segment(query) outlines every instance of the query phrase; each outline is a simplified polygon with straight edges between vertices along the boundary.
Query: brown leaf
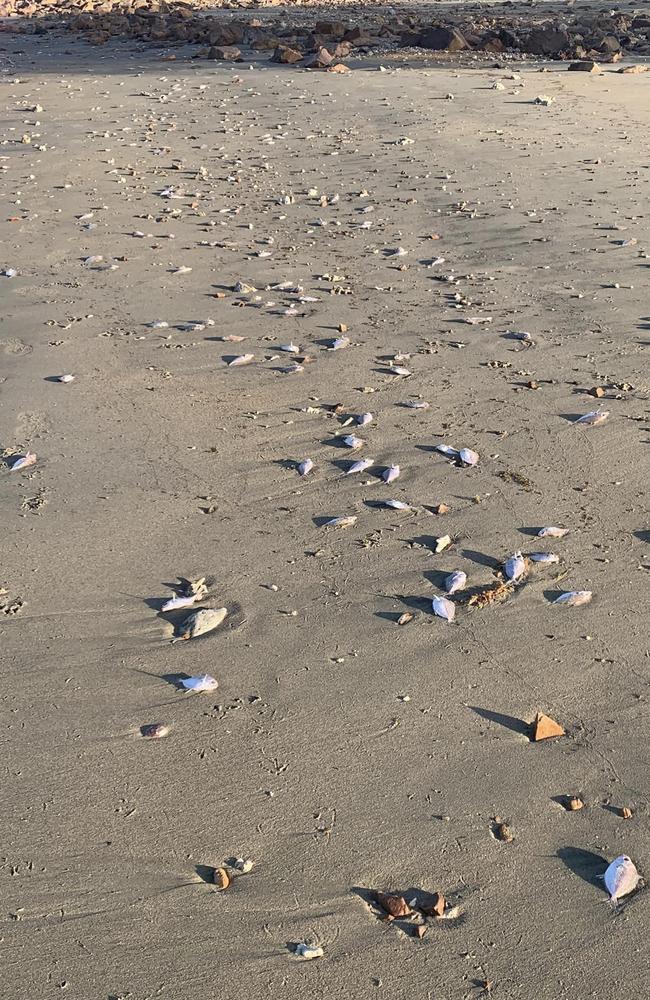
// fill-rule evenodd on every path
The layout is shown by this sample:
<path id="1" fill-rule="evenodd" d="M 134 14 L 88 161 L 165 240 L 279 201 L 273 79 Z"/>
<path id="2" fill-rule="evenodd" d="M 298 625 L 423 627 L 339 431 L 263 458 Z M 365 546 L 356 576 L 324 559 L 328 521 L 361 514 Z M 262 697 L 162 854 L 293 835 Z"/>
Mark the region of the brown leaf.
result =
<path id="1" fill-rule="evenodd" d="M 393 918 L 400 918 L 408 916 L 412 913 L 411 909 L 401 895 L 378 892 L 375 895 L 377 903 Z"/>

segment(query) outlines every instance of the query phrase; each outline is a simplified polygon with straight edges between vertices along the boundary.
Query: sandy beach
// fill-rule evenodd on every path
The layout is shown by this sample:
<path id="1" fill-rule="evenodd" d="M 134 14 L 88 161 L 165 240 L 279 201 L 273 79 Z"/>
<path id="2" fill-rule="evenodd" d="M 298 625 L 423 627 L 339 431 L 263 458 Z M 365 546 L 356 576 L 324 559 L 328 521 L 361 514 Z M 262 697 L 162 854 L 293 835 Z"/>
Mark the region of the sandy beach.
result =
<path id="1" fill-rule="evenodd" d="M 0 35 L 1 174 L 0 511 L 3 529 L 0 630 L 3 653 L 3 976 L 10 1000 L 251 1000 L 295 998 L 423 1000 L 630 1000 L 647 990 L 649 896 L 642 888 L 612 908 L 601 878 L 611 859 L 625 854 L 650 878 L 648 753 L 650 516 L 647 501 L 650 418 L 649 193 L 650 75 L 567 73 L 566 64 L 352 57 L 349 73 L 312 73 L 252 56 L 233 66 L 113 42 L 97 50 L 71 37 Z M 196 606 L 228 609 L 224 624 L 200 639 L 170 642 L 190 609 L 160 612 L 184 579 L 204 578 L 209 591 Z M 451 917 L 384 920 L 375 893 L 391 891 L 410 901 L 423 891 L 444 893 Z M 530 562 L 502 601 L 479 607 L 470 597 L 504 581 L 504 561 L 515 554 L 555 553 L 557 562 Z M 450 623 L 431 611 L 452 570 L 467 574 Z M 529 725 L 539 711 L 559 722 L 566 735 L 534 743 Z M 208 674 L 220 685 L 209 693 L 186 692 L 182 680 Z M 553 604 L 570 590 L 593 593 L 584 607 Z M 218 892 L 210 872 L 225 865 L 232 883 Z M 148 739 L 141 728 L 159 722 L 170 728 L 163 739 Z M 295 954 L 300 942 L 324 948 L 314 961 Z M 569 528 L 563 538 L 536 537 L 545 525 Z M 594 409 L 610 415 L 593 426 L 575 421 Z M 461 447 L 478 453 L 475 466 L 459 461 Z M 336 517 L 357 518 L 348 528 L 323 526 Z M 346 475 L 352 461 L 373 459 L 366 470 Z M 29 451 L 36 464 L 10 470 Z"/>

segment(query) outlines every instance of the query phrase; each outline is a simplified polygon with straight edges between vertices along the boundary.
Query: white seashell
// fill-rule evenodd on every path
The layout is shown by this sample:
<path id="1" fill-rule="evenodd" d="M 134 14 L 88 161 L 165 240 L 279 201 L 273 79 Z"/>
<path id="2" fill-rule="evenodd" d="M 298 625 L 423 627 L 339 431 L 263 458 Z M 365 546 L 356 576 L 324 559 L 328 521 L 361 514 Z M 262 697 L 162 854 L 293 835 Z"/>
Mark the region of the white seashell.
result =
<path id="1" fill-rule="evenodd" d="M 538 552 L 529 554 L 528 557 L 531 561 L 543 563 L 559 563 L 559 556 L 553 553 Z"/>
<path id="2" fill-rule="evenodd" d="M 332 340 L 329 345 L 329 349 L 334 351 L 348 347 L 350 343 L 349 337 L 340 337 Z"/>
<path id="3" fill-rule="evenodd" d="M 355 417 L 356 423 L 360 426 L 366 426 L 372 422 L 373 416 L 371 412 L 367 412 L 359 415 Z"/>
<path id="4" fill-rule="evenodd" d="M 71 374 L 65 374 L 58 377 L 58 382 L 65 384 L 69 384 L 75 380 L 75 376 Z"/>
<path id="5" fill-rule="evenodd" d="M 104 259 L 102 255 L 92 255 L 84 259 L 83 264 L 86 266 L 92 266 L 93 264 L 100 263 Z"/>
<path id="6" fill-rule="evenodd" d="M 321 526 L 327 528 L 327 527 L 342 528 L 353 526 L 356 522 L 358 516 L 351 515 L 347 516 L 340 516 L 329 520 Z"/>
<path id="7" fill-rule="evenodd" d="M 365 440 L 361 439 L 354 435 L 346 435 L 341 439 L 346 446 L 352 449 L 357 449 L 361 447 L 365 444 Z"/>
<path id="8" fill-rule="evenodd" d="M 299 373 L 304 371 L 304 366 L 295 362 L 294 364 L 282 367 L 278 369 L 281 373 L 290 374 Z"/>
<path id="9" fill-rule="evenodd" d="M 37 461 L 37 457 L 35 454 L 28 451 L 25 455 L 18 458 L 13 461 L 10 467 L 10 471 L 19 471 L 32 465 Z"/>
<path id="10" fill-rule="evenodd" d="M 544 538 L 544 537 L 557 538 L 561 538 L 568 534 L 570 529 L 551 526 L 542 528 L 537 532 L 537 537 Z"/>
<path id="11" fill-rule="evenodd" d="M 449 457 L 455 458 L 459 454 L 458 450 L 444 444 L 440 444 L 435 446 L 435 450 Z"/>
<path id="12" fill-rule="evenodd" d="M 592 592 L 588 591 L 573 591 L 563 593 L 552 602 L 555 604 L 560 604 L 565 606 L 572 607 L 584 605 L 590 602 L 592 598 Z"/>
<path id="13" fill-rule="evenodd" d="M 400 469 L 399 465 L 387 467 L 382 474 L 382 478 L 385 483 L 389 484 L 393 482 L 399 478 L 400 474 Z"/>
<path id="14" fill-rule="evenodd" d="M 313 469 L 314 465 L 313 461 L 309 457 L 301 462 L 297 465 L 297 469 L 298 473 L 302 476 L 306 475 Z"/>
<path id="15" fill-rule="evenodd" d="M 311 960 L 325 956 L 324 955 L 324 951 L 322 947 L 308 944 L 306 943 L 300 943 L 296 945 L 294 953 L 305 960 Z"/>
<path id="16" fill-rule="evenodd" d="M 455 571 L 446 577 L 444 584 L 446 594 L 450 596 L 459 590 L 462 590 L 465 586 L 467 582 L 467 575 L 462 571 Z"/>
<path id="17" fill-rule="evenodd" d="M 606 887 L 610 895 L 610 901 L 615 904 L 619 899 L 633 891 L 639 883 L 640 875 L 635 865 L 627 855 L 621 855 L 611 862 L 603 876 Z"/>
<path id="18" fill-rule="evenodd" d="M 238 356 L 227 362 L 226 362 L 229 367 L 243 366 L 251 363 L 254 359 L 254 354 L 243 354 L 245 355 Z"/>
<path id="19" fill-rule="evenodd" d="M 451 537 L 447 534 L 436 539 L 434 550 L 435 553 L 438 554 L 448 547 L 451 543 Z"/>
<path id="20" fill-rule="evenodd" d="M 457 918 L 461 915 L 462 911 L 460 905 L 456 905 L 447 909 L 438 919 L 452 920 Z"/>
<path id="21" fill-rule="evenodd" d="M 399 376 L 411 376 L 412 372 L 404 366 L 394 365 L 389 367 L 389 372 L 394 375 Z"/>
<path id="22" fill-rule="evenodd" d="M 346 475 L 362 472 L 374 464 L 374 460 L 369 458 L 361 460 L 352 463 L 346 471 Z"/>
<path id="23" fill-rule="evenodd" d="M 193 676 L 183 679 L 181 682 L 185 689 L 197 692 L 210 692 L 215 690 L 218 686 L 217 680 L 208 674 L 199 676 Z"/>
<path id="24" fill-rule="evenodd" d="M 192 606 L 196 601 L 200 594 L 191 594 L 187 596 L 176 596 L 166 601 L 161 608 L 161 612 L 165 612 Z"/>
<path id="25" fill-rule="evenodd" d="M 384 501 L 383 500 L 384 506 L 394 509 L 401 510 L 412 510 L 411 505 L 402 501 L 394 499 L 389 499 Z"/>
<path id="26" fill-rule="evenodd" d="M 223 622 L 227 615 L 227 608 L 211 609 L 207 608 L 197 610 L 182 622 L 179 626 L 178 639 L 194 639 L 213 630 Z"/>
<path id="27" fill-rule="evenodd" d="M 478 464 L 480 456 L 474 450 L 467 448 L 461 448 L 458 454 L 461 461 L 465 466 L 470 466 L 472 467 Z"/>
<path id="28" fill-rule="evenodd" d="M 516 552 L 513 556 L 509 557 L 504 564 L 504 570 L 507 579 L 511 581 L 516 582 L 522 578 L 526 572 L 526 564 L 521 552 Z"/>
<path id="29" fill-rule="evenodd" d="M 430 403 L 426 401 L 405 401 L 402 405 L 407 408 L 416 409 L 427 409 L 430 407 Z"/>
<path id="30" fill-rule="evenodd" d="M 610 415 L 610 411 L 595 410 L 584 414 L 575 420 L 574 423 L 579 424 L 586 424 L 592 426 L 598 425 L 604 423 Z"/>
<path id="31" fill-rule="evenodd" d="M 449 622 L 453 621 L 455 617 L 455 606 L 453 602 L 443 597 L 435 597 L 432 601 L 432 610 L 435 615 L 444 619 Z"/>

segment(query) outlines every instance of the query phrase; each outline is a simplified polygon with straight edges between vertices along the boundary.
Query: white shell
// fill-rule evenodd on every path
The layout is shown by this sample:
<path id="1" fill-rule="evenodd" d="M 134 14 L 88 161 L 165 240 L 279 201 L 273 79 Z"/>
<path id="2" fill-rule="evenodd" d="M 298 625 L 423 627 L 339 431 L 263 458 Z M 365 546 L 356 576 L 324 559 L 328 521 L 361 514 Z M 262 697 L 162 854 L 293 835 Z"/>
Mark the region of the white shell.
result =
<path id="1" fill-rule="evenodd" d="M 353 449 L 357 449 L 361 447 L 365 444 L 364 440 L 360 438 L 355 435 L 347 435 L 342 438 L 343 443 L 348 447 Z"/>
<path id="2" fill-rule="evenodd" d="M 563 593 L 552 602 L 555 604 L 560 604 L 565 606 L 572 607 L 584 605 L 590 602 L 592 598 L 592 592 L 588 591 L 573 591 Z"/>
<path id="3" fill-rule="evenodd" d="M 426 401 L 420 400 L 422 401 L 407 401 L 402 404 L 407 408 L 416 409 L 427 409 L 430 407 L 430 403 Z"/>
<path id="4" fill-rule="evenodd" d="M 233 867 L 238 871 L 245 873 L 249 873 L 253 868 L 255 863 L 252 859 L 248 858 L 238 858 L 233 862 Z"/>
<path id="5" fill-rule="evenodd" d="M 451 544 L 451 538 L 448 534 L 437 538 L 435 544 L 434 551 L 437 555 L 441 552 Z"/>
<path id="6" fill-rule="evenodd" d="M 399 465 L 387 467 L 382 474 L 382 478 L 385 483 L 389 484 L 395 481 L 400 475 L 400 469 Z"/>
<path id="7" fill-rule="evenodd" d="M 412 374 L 410 370 L 403 366 L 395 365 L 389 366 L 389 372 L 394 375 L 399 376 L 409 376 Z"/>
<path id="8" fill-rule="evenodd" d="M 473 466 L 477 465 L 479 461 L 479 457 L 478 453 L 468 448 L 461 448 L 458 454 L 462 463 L 467 466 Z"/>
<path id="9" fill-rule="evenodd" d="M 324 955 L 324 951 L 322 947 L 308 944 L 303 942 L 296 945 L 295 950 L 296 955 L 306 960 L 311 960 L 325 956 Z"/>
<path id="10" fill-rule="evenodd" d="M 457 570 L 447 576 L 444 582 L 445 592 L 449 596 L 464 588 L 467 582 L 467 575 L 462 571 Z"/>
<path id="11" fill-rule="evenodd" d="M 375 460 L 368 458 L 366 459 L 360 460 L 353 462 L 347 470 L 345 474 L 348 475 L 364 471 L 373 465 Z"/>
<path id="12" fill-rule="evenodd" d="M 621 855 L 611 862 L 604 875 L 605 885 L 610 895 L 610 900 L 615 903 L 620 898 L 632 892 L 637 886 L 640 880 L 640 875 L 635 865 L 627 855 Z"/>
<path id="13" fill-rule="evenodd" d="M 300 353 L 300 347 L 292 343 L 288 344 L 279 346 L 279 350 L 288 353 Z"/>
<path id="14" fill-rule="evenodd" d="M 568 534 L 570 529 L 552 526 L 542 528 L 537 532 L 537 537 L 544 538 L 544 537 L 561 538 Z"/>
<path id="15" fill-rule="evenodd" d="M 504 569 L 507 579 L 516 582 L 522 578 L 526 571 L 526 566 L 521 552 L 516 552 L 513 556 L 509 557 L 504 564 Z"/>
<path id="16" fill-rule="evenodd" d="M 455 617 L 455 606 L 453 602 L 443 597 L 435 597 L 432 601 L 432 610 L 435 615 L 444 619 L 449 622 L 453 621 Z"/>
<path id="17" fill-rule="evenodd" d="M 574 422 L 577 423 L 587 424 L 593 426 L 600 424 L 606 421 L 611 412 L 609 411 L 594 410 L 586 413 L 581 416 Z"/>
<path id="18" fill-rule="evenodd" d="M 71 374 L 65 374 L 58 377 L 58 382 L 66 384 L 73 382 L 75 378 L 75 376 Z"/>
<path id="19" fill-rule="evenodd" d="M 213 609 L 207 608 L 198 610 L 192 614 L 181 623 L 178 628 L 179 636 L 189 639 L 194 639 L 213 630 L 223 622 L 227 615 L 227 610 L 224 606 L 223 608 Z"/>
<path id="20" fill-rule="evenodd" d="M 182 686 L 188 690 L 198 692 L 209 692 L 215 690 L 218 686 L 217 680 L 211 676 L 206 674 L 206 675 L 188 677 L 182 680 Z"/>
<path id="21" fill-rule="evenodd" d="M 306 475 L 313 469 L 314 465 L 313 461 L 309 457 L 301 462 L 297 465 L 297 469 L 298 473 L 302 476 Z"/>

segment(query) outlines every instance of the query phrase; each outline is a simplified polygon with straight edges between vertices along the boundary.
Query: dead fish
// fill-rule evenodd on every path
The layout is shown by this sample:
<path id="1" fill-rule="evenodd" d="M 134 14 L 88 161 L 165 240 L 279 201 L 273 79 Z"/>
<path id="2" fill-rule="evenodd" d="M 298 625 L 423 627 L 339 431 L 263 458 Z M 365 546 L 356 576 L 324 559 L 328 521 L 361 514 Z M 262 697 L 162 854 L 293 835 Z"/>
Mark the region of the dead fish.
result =
<path id="1" fill-rule="evenodd" d="M 451 537 L 448 535 L 438 537 L 435 541 L 434 552 L 438 554 L 448 547 L 451 543 Z"/>
<path id="2" fill-rule="evenodd" d="M 327 345 L 328 349 L 333 351 L 342 349 L 348 347 L 350 343 L 350 339 L 347 337 L 339 337 L 331 340 Z"/>
<path id="3" fill-rule="evenodd" d="M 58 382 L 65 384 L 71 383 L 75 380 L 75 376 L 71 374 L 65 374 L 57 377 Z"/>
<path id="4" fill-rule="evenodd" d="M 536 537 L 545 538 L 543 537 L 561 538 L 568 534 L 570 529 L 552 526 L 541 528 L 538 532 Z"/>
<path id="5" fill-rule="evenodd" d="M 37 455 L 29 451 L 23 456 L 19 457 L 14 461 L 12 463 L 10 467 L 10 471 L 19 471 L 36 463 L 37 459 Z"/>
<path id="6" fill-rule="evenodd" d="M 244 294 L 251 294 L 257 291 L 256 287 L 241 281 L 237 281 L 233 287 L 233 291 L 237 293 Z"/>
<path id="7" fill-rule="evenodd" d="M 341 439 L 346 446 L 350 448 L 355 450 L 361 447 L 365 444 L 365 440 L 361 439 L 354 435 L 346 435 Z"/>
<path id="8" fill-rule="evenodd" d="M 440 617 L 449 622 L 453 621 L 455 617 L 455 606 L 453 602 L 443 597 L 435 597 L 432 601 L 432 608 L 434 615 Z"/>
<path id="9" fill-rule="evenodd" d="M 193 613 L 180 624 L 177 638 L 171 641 L 189 640 L 196 638 L 213 630 L 223 622 L 227 615 L 227 608 L 222 608 L 214 609 L 207 608 L 200 609 Z"/>
<path id="10" fill-rule="evenodd" d="M 439 452 L 448 457 L 455 458 L 457 457 L 459 453 L 458 450 L 450 446 L 444 444 L 440 444 L 435 446 L 435 450 Z"/>
<path id="11" fill-rule="evenodd" d="M 300 476 L 305 476 L 313 469 L 314 465 L 313 461 L 309 457 L 299 463 L 296 468 Z"/>
<path id="12" fill-rule="evenodd" d="M 373 416 L 371 412 L 367 412 L 356 416 L 355 420 L 358 426 L 366 426 L 372 422 Z"/>
<path id="13" fill-rule="evenodd" d="M 278 349 L 281 351 L 288 353 L 300 353 L 301 348 L 297 345 L 292 343 L 284 345 L 280 345 Z"/>
<path id="14" fill-rule="evenodd" d="M 641 878 L 635 865 L 627 855 L 621 855 L 610 863 L 603 876 L 606 887 L 610 895 L 610 902 L 615 905 L 620 898 L 634 891 L 640 882 Z"/>
<path id="15" fill-rule="evenodd" d="M 207 675 L 193 676 L 185 678 L 181 681 L 183 687 L 187 690 L 198 692 L 210 692 L 215 690 L 218 686 L 217 680 L 211 676 Z"/>
<path id="16" fill-rule="evenodd" d="M 393 499 L 388 499 L 383 502 L 384 506 L 394 509 L 401 510 L 410 510 L 414 509 L 409 504 L 399 500 Z"/>
<path id="17" fill-rule="evenodd" d="M 337 528 L 343 528 L 353 526 L 356 522 L 358 516 L 351 515 L 347 516 L 341 516 L 333 518 L 325 522 L 322 527 L 326 528 L 330 527 Z"/>
<path id="18" fill-rule="evenodd" d="M 450 596 L 456 592 L 463 589 L 467 582 L 467 575 L 462 571 L 454 571 L 447 576 L 444 582 L 445 593 Z"/>
<path id="19" fill-rule="evenodd" d="M 345 475 L 350 475 L 355 473 L 362 472 L 374 464 L 374 460 L 369 458 L 361 460 L 352 463 L 346 471 Z"/>
<path id="20" fill-rule="evenodd" d="M 528 557 L 531 561 L 543 563 L 559 563 L 559 556 L 553 553 L 538 552 L 529 554 Z"/>
<path id="21" fill-rule="evenodd" d="M 581 606 L 590 602 L 592 598 L 592 591 L 572 591 L 563 593 L 552 602 L 555 604 L 559 604 L 569 607 Z"/>
<path id="22" fill-rule="evenodd" d="M 197 594 L 192 594 L 185 596 L 176 596 L 167 600 L 161 607 L 161 612 L 166 612 L 192 606 L 196 601 L 199 595 Z"/>
<path id="23" fill-rule="evenodd" d="M 232 334 L 230 335 L 226 335 L 219 338 L 221 342 L 239 343 L 244 341 L 247 337 Z"/>
<path id="24" fill-rule="evenodd" d="M 385 483 L 389 484 L 393 482 L 399 478 L 401 470 L 399 464 L 394 466 L 390 466 L 385 469 L 382 474 L 382 478 Z"/>
<path id="25" fill-rule="evenodd" d="M 396 365 L 392 365 L 388 368 L 391 375 L 407 377 L 412 375 L 412 372 L 404 366 Z"/>
<path id="26" fill-rule="evenodd" d="M 325 956 L 324 955 L 324 951 L 322 947 L 301 942 L 296 945 L 294 951 L 295 955 L 305 960 L 311 960 Z"/>
<path id="27" fill-rule="evenodd" d="M 241 366 L 246 365 L 250 363 L 254 360 L 254 354 L 246 354 L 239 356 L 237 356 L 231 360 L 226 362 L 229 367 Z"/>
<path id="28" fill-rule="evenodd" d="M 416 409 L 428 409 L 431 405 L 426 401 L 420 400 L 422 401 L 414 400 L 416 401 L 405 401 L 402 405 L 407 408 Z"/>
<path id="29" fill-rule="evenodd" d="M 604 423 L 610 415 L 610 411 L 593 410 L 595 411 L 590 411 L 584 414 L 575 420 L 574 423 L 579 424 L 586 424 L 591 426 L 595 426 Z"/>
<path id="30" fill-rule="evenodd" d="M 463 465 L 472 467 L 478 464 L 480 457 L 478 453 L 468 448 L 463 448 L 458 452 L 458 456 Z"/>
<path id="31" fill-rule="evenodd" d="M 143 725 L 140 730 L 141 736 L 148 739 L 160 739 L 166 737 L 170 731 L 170 727 L 162 723 L 155 724 Z"/>
<path id="32" fill-rule="evenodd" d="M 504 564 L 504 571 L 507 579 L 514 582 L 518 581 L 525 575 L 526 569 L 526 564 L 521 552 L 516 552 L 513 556 L 509 557 Z"/>

